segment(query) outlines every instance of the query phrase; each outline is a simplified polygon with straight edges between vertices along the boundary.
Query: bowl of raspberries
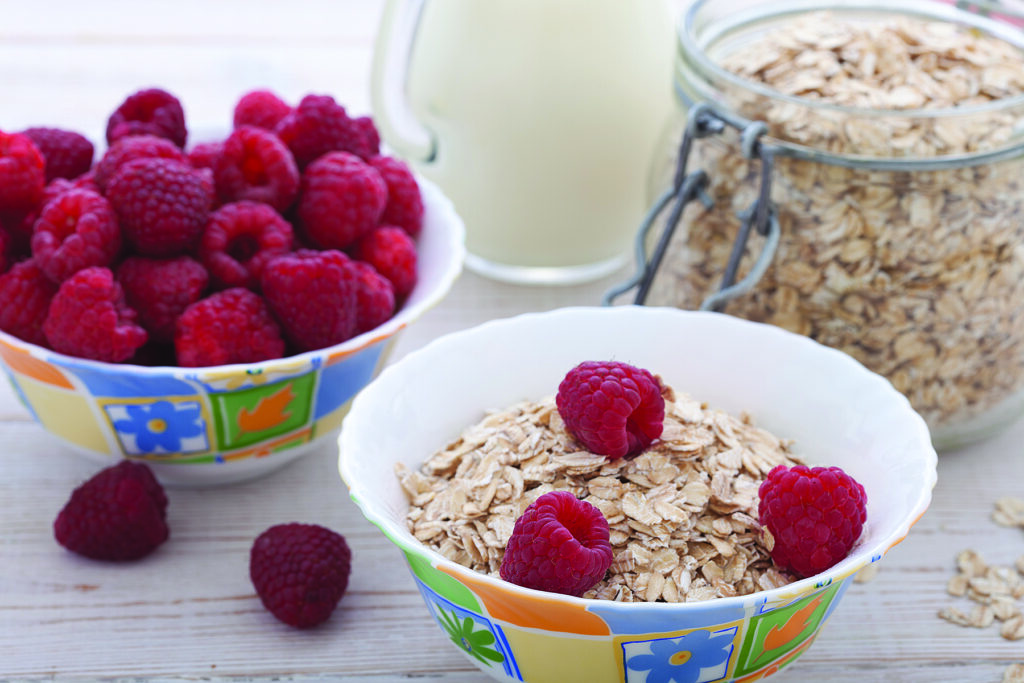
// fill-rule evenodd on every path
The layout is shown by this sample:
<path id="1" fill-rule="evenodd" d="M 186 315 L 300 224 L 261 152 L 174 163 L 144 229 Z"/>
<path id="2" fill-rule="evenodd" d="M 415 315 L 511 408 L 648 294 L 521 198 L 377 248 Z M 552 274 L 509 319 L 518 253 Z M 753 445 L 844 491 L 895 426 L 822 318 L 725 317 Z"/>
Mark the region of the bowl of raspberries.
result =
<path id="1" fill-rule="evenodd" d="M 0 358 L 17 394 L 42 426 L 71 448 L 108 462 L 111 457 L 145 461 L 164 483 L 223 484 L 267 473 L 337 434 L 350 400 L 378 371 L 396 334 L 444 297 L 460 272 L 464 251 L 462 222 L 438 188 L 415 176 L 405 163 L 380 151 L 378 134 L 370 117 L 352 117 L 329 95 L 308 95 L 292 105 L 266 89 L 247 92 L 236 103 L 229 135 L 191 143 L 181 102 L 166 90 L 151 88 L 132 93 L 110 114 L 102 150 L 76 131 L 42 127 L 0 133 Z"/>
<path id="2" fill-rule="evenodd" d="M 854 579 L 904 538 L 929 505 L 938 461 L 925 424 L 893 386 L 845 355 L 779 328 L 715 313 L 633 306 L 568 308 L 498 320 L 441 337 L 388 367 L 355 399 L 340 438 L 339 471 L 359 509 L 400 549 L 431 618 L 468 660 L 498 681 L 756 681 L 792 664 L 812 643 Z"/>

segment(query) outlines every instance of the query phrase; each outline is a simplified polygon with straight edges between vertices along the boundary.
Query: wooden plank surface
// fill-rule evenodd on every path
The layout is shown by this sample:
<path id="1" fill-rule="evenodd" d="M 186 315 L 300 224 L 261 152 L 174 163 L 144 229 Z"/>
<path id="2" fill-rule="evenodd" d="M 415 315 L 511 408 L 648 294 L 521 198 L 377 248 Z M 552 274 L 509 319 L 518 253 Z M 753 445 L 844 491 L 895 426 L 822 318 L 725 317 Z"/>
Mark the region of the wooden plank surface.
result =
<path id="1" fill-rule="evenodd" d="M 450 644 L 430 618 L 398 553 L 350 502 L 336 470 L 337 447 L 328 446 L 263 479 L 226 488 L 170 490 L 170 541 L 144 561 L 123 566 L 89 562 L 67 553 L 53 541 L 51 523 L 73 488 L 99 467 L 55 443 L 33 422 L 4 382 L 0 385 L 0 678 L 16 680 L 84 678 L 166 680 L 344 679 L 371 682 L 418 680 L 464 683 L 486 680 Z M 379 0 L 304 0 L 288 4 L 189 0 L 143 4 L 124 1 L 36 3 L 0 0 L 0 130 L 14 130 L 33 124 L 66 125 L 97 137 L 111 108 L 136 86 L 163 85 L 183 97 L 193 130 L 222 131 L 238 94 L 251 87 L 271 87 L 292 100 L 307 92 L 330 92 L 357 114 L 369 110 L 368 72 L 373 35 L 382 5 Z M 940 607 L 957 602 L 944 593 L 957 550 L 973 546 L 994 564 L 1009 564 L 1024 552 L 1024 531 L 998 527 L 988 519 L 994 500 L 1003 495 L 1024 496 L 1024 424 L 1023 420 L 997 438 L 940 458 L 940 476 L 932 507 L 904 543 L 886 557 L 874 582 L 853 586 L 815 644 L 799 662 L 774 681 L 999 681 L 1010 662 L 1024 662 L 1024 644 L 1005 641 L 994 631 L 955 627 L 935 617 Z M 247 576 L 247 553 L 254 537 L 269 525 L 289 521 L 315 522 L 345 534 L 354 550 L 352 582 L 338 612 L 323 628 L 300 632 L 277 623 L 259 604 Z M 603 291 L 626 276 L 625 270 L 594 284 L 567 288 L 512 287 L 465 274 L 447 300 L 402 334 L 392 356 L 395 360 L 437 336 L 493 318 L 563 306 L 597 304 Z"/>

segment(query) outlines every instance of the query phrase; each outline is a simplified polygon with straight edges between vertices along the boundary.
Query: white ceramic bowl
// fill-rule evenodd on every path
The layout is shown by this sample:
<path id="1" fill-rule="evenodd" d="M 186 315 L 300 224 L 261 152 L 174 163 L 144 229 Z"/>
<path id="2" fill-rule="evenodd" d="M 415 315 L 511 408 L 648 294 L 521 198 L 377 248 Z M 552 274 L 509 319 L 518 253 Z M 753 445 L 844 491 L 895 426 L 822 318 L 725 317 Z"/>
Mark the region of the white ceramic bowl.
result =
<path id="1" fill-rule="evenodd" d="M 255 363 L 195 368 L 141 366 L 98 362 L 63 355 L 0 332 L 0 358 L 15 391 L 40 424 L 69 447 L 108 465 L 123 457 L 146 462 L 165 484 L 207 485 L 231 483 L 265 474 L 325 443 L 334 442 L 350 400 L 381 368 L 396 334 L 442 300 L 461 271 L 464 254 L 464 228 L 451 203 L 434 184 L 418 178 L 425 207 L 423 228 L 418 240 L 418 282 L 400 310 L 382 325 L 337 345 L 284 358 Z"/>
<path id="2" fill-rule="evenodd" d="M 902 540 L 929 504 L 936 479 L 936 456 L 925 424 L 893 386 L 846 355 L 778 328 L 714 313 L 628 306 L 605 308 L 572 308 L 496 321 L 443 337 L 386 368 L 354 401 L 340 435 L 340 472 L 358 506 L 403 552 L 431 614 L 468 658 L 499 681 L 643 681 L 654 671 L 631 669 L 628 663 L 636 654 L 669 654 L 697 669 L 675 672 L 690 681 L 754 680 L 786 666 L 806 649 L 843 594 L 853 574 Z M 408 504 L 392 468 L 399 461 L 413 469 L 483 416 L 483 411 L 554 394 L 564 373 L 583 360 L 619 360 L 652 370 L 671 386 L 730 413 L 748 412 L 759 426 L 794 442 L 794 451 L 812 465 L 839 465 L 866 487 L 869 516 L 861 539 L 847 558 L 825 572 L 781 588 L 745 596 L 692 603 L 614 603 L 539 592 L 478 574 L 450 561 L 416 541 L 403 523 Z M 774 627 L 782 628 L 790 618 L 806 619 L 808 624 L 783 644 L 768 649 L 765 638 Z M 672 673 L 667 657 L 662 673 Z"/>

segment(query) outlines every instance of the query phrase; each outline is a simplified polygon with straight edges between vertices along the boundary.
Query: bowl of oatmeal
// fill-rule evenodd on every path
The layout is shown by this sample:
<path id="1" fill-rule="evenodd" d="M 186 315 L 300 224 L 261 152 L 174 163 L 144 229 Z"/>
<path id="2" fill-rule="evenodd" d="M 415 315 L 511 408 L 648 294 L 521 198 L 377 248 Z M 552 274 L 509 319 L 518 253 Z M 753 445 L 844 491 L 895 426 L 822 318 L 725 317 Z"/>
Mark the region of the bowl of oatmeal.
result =
<path id="1" fill-rule="evenodd" d="M 532 681 L 755 680 L 789 665 L 807 649 L 857 573 L 903 539 L 928 506 L 936 477 L 936 456 L 924 421 L 889 383 L 844 354 L 782 329 L 721 314 L 649 307 L 570 308 L 494 321 L 440 338 L 391 365 L 356 398 L 340 433 L 340 472 L 355 503 L 401 551 L 431 616 L 467 658 L 495 679 Z M 823 572 L 802 579 L 776 567 L 758 521 L 758 487 L 769 471 L 777 465 L 839 466 L 866 488 L 868 513 L 862 534 L 844 559 Z M 597 507 L 608 521 L 613 560 L 603 579 L 579 597 L 527 588 L 502 580 L 498 568 L 519 514 L 541 494 L 563 489 Z M 560 382 L 570 369 L 585 360 L 619 361 L 650 370 L 666 389 L 663 433 L 639 454 L 612 460 L 586 450 L 566 429 L 553 400 Z"/>

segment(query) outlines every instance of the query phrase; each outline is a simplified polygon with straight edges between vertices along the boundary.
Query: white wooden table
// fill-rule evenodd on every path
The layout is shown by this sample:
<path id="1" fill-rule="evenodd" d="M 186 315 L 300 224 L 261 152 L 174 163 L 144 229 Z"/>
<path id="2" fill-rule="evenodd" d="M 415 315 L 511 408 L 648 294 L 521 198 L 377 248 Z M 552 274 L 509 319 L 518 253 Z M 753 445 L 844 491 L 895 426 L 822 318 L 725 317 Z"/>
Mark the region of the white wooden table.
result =
<path id="1" fill-rule="evenodd" d="M 53 541 L 52 522 L 72 489 L 98 468 L 57 444 L 26 414 L 5 383 L 0 383 L 0 679 L 303 679 L 484 681 L 432 622 L 397 551 L 357 512 L 336 472 L 337 448 L 328 446 L 263 479 L 227 488 L 169 490 L 171 540 L 142 562 L 120 565 L 85 561 L 65 551 Z M 98 136 L 108 113 L 133 88 L 161 84 L 182 97 L 194 129 L 225 127 L 236 96 L 252 87 L 271 87 L 292 100 L 307 92 L 330 92 L 357 114 L 369 111 L 368 70 L 373 35 L 381 6 L 379 0 L 299 1 L 278 7 L 234 0 L 214 3 L 186 0 L 156 5 L 115 1 L 34 3 L 0 0 L 0 130 L 15 130 L 33 124 L 65 125 Z M 957 602 L 944 591 L 958 550 L 973 547 L 994 564 L 1008 565 L 1024 552 L 1024 531 L 995 526 L 988 517 L 998 496 L 1024 496 L 1024 424 L 1023 420 L 993 440 L 941 456 L 933 506 L 903 543 L 891 552 L 874 581 L 853 586 L 814 646 L 776 681 L 999 681 L 1009 663 L 1024 662 L 1024 643 L 1003 641 L 995 631 L 957 628 L 937 618 L 939 608 Z M 320 523 L 346 535 L 354 552 L 349 591 L 331 620 L 319 629 L 298 632 L 279 623 L 261 607 L 247 576 L 248 551 L 255 536 L 270 525 L 290 521 Z M 602 292 L 628 275 L 627 269 L 591 285 L 552 289 L 506 286 L 465 273 L 447 300 L 404 333 L 391 356 L 395 360 L 439 335 L 494 318 L 570 305 L 599 303 Z"/>

